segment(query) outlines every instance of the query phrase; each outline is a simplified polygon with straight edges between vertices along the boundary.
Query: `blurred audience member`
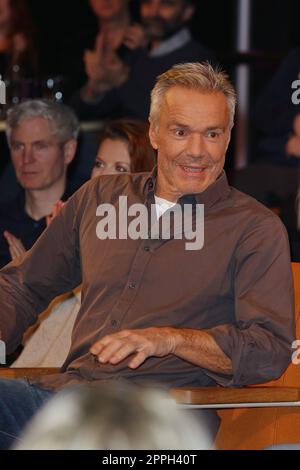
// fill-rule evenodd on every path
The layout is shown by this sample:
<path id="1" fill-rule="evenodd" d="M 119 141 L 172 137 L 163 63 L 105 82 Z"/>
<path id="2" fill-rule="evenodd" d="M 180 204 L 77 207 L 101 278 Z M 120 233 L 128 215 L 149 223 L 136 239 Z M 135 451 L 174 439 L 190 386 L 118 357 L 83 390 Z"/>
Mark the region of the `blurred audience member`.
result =
<path id="1" fill-rule="evenodd" d="M 185 412 L 177 408 L 175 403 L 167 394 L 155 389 L 138 388 L 125 382 L 114 381 L 97 386 L 80 385 L 65 390 L 54 397 L 43 407 L 28 426 L 15 449 L 20 450 L 148 450 L 176 449 L 191 450 L 209 449 L 211 445 L 202 425 Z"/>
<path id="2" fill-rule="evenodd" d="M 37 53 L 34 39 L 35 35 L 35 27 L 32 19 L 27 0 L 0 0 L 0 68 L 2 75 L 5 80 L 14 80 L 15 77 L 31 77 L 37 73 Z"/>
<path id="3" fill-rule="evenodd" d="M 85 89 L 85 95 L 92 99 L 95 93 L 98 95 L 112 86 L 117 86 L 127 78 L 128 71 L 123 62 L 118 55 L 117 50 L 122 44 L 131 49 L 137 47 L 141 44 L 144 44 L 144 34 L 142 28 L 138 25 L 131 22 L 130 14 L 128 6 L 128 0 L 89 0 L 90 7 L 96 19 L 96 28 L 89 31 L 85 31 L 68 41 L 63 51 L 62 64 L 62 70 L 67 79 L 66 90 L 67 96 L 83 85 L 88 76 L 88 80 Z"/>
<path id="4" fill-rule="evenodd" d="M 119 120 L 106 123 L 99 136 L 99 148 L 91 178 L 102 175 L 132 172 L 142 172 L 151 171 L 155 162 L 155 153 L 150 143 L 148 135 L 148 125 L 142 122 L 131 120 Z M 70 349 L 72 329 L 81 304 L 81 294 L 80 289 L 76 289 L 71 295 L 67 295 L 53 306 L 39 320 L 41 326 L 28 338 L 23 351 L 13 365 L 15 367 L 60 367 L 64 362 Z M 51 216 L 56 216 L 62 206 L 62 202 L 58 201 Z"/>
<path id="5" fill-rule="evenodd" d="M 265 163 L 294 167 L 300 167 L 300 159 L 295 156 L 293 148 L 286 148 L 287 142 L 294 127 L 294 119 L 300 112 L 300 103 L 298 103 L 292 98 L 295 91 L 292 87 L 293 82 L 299 79 L 300 75 L 300 48 L 292 51 L 282 63 L 270 82 L 263 91 L 256 104 L 254 125 L 261 133 L 258 145 L 258 153 L 257 158 Z"/>
<path id="6" fill-rule="evenodd" d="M 259 132 L 257 150 L 257 154 L 248 168 L 237 173 L 234 184 L 237 188 L 251 195 L 269 207 L 276 207 L 289 232 L 293 261 L 300 261 L 300 232 L 297 226 L 297 211 L 296 198 L 299 185 L 300 153 L 300 100 L 296 99 L 300 92 L 291 86 L 295 80 L 299 80 L 300 74 L 300 48 L 292 51 L 280 66 L 271 81 L 266 87 L 256 103 L 253 121 L 253 125 Z"/>
<path id="7" fill-rule="evenodd" d="M 123 43 L 132 50 L 131 57 L 124 61 L 120 60 L 116 51 L 108 55 L 108 64 L 112 73 L 109 78 L 106 77 L 101 64 L 105 61 L 104 44 L 100 42 L 94 56 L 95 61 L 97 56 L 101 67 L 92 67 L 86 62 L 87 83 L 72 99 L 72 105 L 82 119 L 101 119 L 108 116 L 119 116 L 134 117 L 147 120 L 149 112 L 150 100 L 150 93 L 155 83 L 156 77 L 176 63 L 196 61 L 212 60 L 212 54 L 199 43 L 193 40 L 187 26 L 194 13 L 196 2 L 192 0 L 140 0 L 140 14 L 144 35 L 143 35 L 139 26 L 126 31 Z"/>
<path id="8" fill-rule="evenodd" d="M 54 204 L 59 200 L 68 196 L 66 185 L 67 169 L 75 154 L 79 127 L 77 119 L 73 112 L 64 105 L 45 100 L 29 100 L 9 109 L 6 125 L 6 131 L 13 164 L 17 179 L 23 190 L 22 194 L 14 201 L 0 205 L 0 268 L 18 256 L 33 245 L 46 226 L 46 217 L 50 215 Z"/>
<path id="9" fill-rule="evenodd" d="M 0 120 L 5 120 L 7 108 L 12 104 L 19 102 L 22 96 L 29 98 L 31 91 L 28 78 L 31 78 L 36 75 L 38 71 L 37 60 L 37 52 L 35 38 L 35 26 L 32 19 L 27 0 L 0 0 L 0 72 L 2 80 L 6 82 L 6 105 L 0 104 Z M 0 175 L 9 161 L 9 152 L 5 140 L 5 136 L 0 133 L 0 150 L 1 154 L 0 165 Z M 5 190 L 1 183 L 1 191 Z"/>
<path id="10" fill-rule="evenodd" d="M 151 171 L 155 162 L 155 154 L 150 142 L 148 135 L 149 124 L 135 120 L 126 119 L 109 122 L 102 130 L 99 135 L 99 147 L 94 168 L 92 172 L 92 177 L 107 174 L 113 174 L 123 172 L 131 172 L 133 173 Z"/>

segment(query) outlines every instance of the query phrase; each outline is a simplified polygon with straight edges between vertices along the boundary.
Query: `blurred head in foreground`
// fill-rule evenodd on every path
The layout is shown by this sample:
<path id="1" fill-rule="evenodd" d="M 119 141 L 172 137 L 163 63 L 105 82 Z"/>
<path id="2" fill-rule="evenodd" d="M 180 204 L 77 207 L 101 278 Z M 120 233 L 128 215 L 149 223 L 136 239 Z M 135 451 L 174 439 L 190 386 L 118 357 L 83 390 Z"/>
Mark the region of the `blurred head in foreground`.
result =
<path id="1" fill-rule="evenodd" d="M 206 434 L 193 419 L 177 408 L 175 402 L 165 393 L 155 390 L 137 388 L 120 382 L 113 382 L 96 386 L 83 385 L 75 386 L 57 394 L 36 416 L 27 429 L 15 449 L 19 450 L 30 449 L 68 450 L 77 449 L 99 450 L 134 449 L 207 449 L 209 445 Z"/>

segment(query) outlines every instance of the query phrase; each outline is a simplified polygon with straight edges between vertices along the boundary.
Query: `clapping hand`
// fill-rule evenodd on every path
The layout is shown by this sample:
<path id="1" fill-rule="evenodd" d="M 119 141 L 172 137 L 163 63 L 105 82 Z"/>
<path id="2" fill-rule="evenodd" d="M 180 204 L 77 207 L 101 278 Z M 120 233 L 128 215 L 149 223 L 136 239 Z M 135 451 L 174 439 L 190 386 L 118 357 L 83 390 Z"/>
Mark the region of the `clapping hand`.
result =
<path id="1" fill-rule="evenodd" d="M 117 50 L 110 45 L 107 35 L 103 32 L 97 36 L 94 50 L 86 50 L 84 54 L 84 60 L 86 73 L 88 77 L 87 91 L 90 98 L 91 97 L 103 93 L 114 87 L 120 86 L 127 78 L 128 74 L 128 68 L 117 55 L 116 51 Z"/>
<path id="2" fill-rule="evenodd" d="M 16 237 L 11 233 L 8 231 L 4 231 L 3 235 L 7 241 L 9 246 L 9 250 L 12 260 L 16 259 L 22 255 L 26 252 L 26 250 L 23 245 L 21 240 Z"/>

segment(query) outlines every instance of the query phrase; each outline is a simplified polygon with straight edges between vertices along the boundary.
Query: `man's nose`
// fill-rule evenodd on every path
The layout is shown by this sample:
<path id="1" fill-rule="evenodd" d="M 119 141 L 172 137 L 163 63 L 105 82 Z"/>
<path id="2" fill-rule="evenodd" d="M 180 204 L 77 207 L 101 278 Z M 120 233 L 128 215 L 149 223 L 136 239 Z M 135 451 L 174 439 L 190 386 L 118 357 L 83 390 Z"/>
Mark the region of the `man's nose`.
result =
<path id="1" fill-rule="evenodd" d="M 28 164 L 34 162 L 35 158 L 34 157 L 34 153 L 32 148 L 30 147 L 26 147 L 28 148 L 24 148 L 23 155 L 23 162 L 24 164 Z"/>
<path id="2" fill-rule="evenodd" d="M 191 156 L 198 157 L 205 155 L 206 151 L 206 144 L 204 136 L 202 134 L 194 133 L 189 136 L 189 137 L 187 145 L 188 154 Z"/>

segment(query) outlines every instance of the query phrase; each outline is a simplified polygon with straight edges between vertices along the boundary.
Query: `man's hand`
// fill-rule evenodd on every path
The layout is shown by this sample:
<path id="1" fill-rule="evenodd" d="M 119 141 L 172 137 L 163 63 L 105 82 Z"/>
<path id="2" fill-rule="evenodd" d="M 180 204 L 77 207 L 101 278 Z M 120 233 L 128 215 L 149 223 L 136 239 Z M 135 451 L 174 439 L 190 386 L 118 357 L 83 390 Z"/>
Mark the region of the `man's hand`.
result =
<path id="1" fill-rule="evenodd" d="M 108 50 L 106 46 L 106 35 L 103 33 L 99 33 L 96 39 L 95 46 L 94 50 L 88 50 L 90 49 L 85 50 L 83 58 L 85 66 L 85 70 L 87 75 L 90 80 L 95 81 L 99 81 L 103 80 L 104 69 L 104 65 L 106 58 L 109 54 Z"/>
<path id="2" fill-rule="evenodd" d="M 152 328 L 129 330 L 123 330 L 119 332 L 105 336 L 91 347 L 90 352 L 94 355 L 98 357 L 99 362 L 103 364 L 108 363 L 115 365 L 119 363 L 134 353 L 134 357 L 129 362 L 128 367 L 135 369 L 141 365 L 150 356 L 162 357 L 174 353 L 176 342 L 176 329 L 165 327 L 158 328 L 154 327 Z"/>
<path id="3" fill-rule="evenodd" d="M 119 86 L 127 80 L 129 71 L 127 65 L 117 56 L 115 48 L 111 46 L 107 36 L 105 33 L 100 33 L 97 38 L 94 50 L 85 50 L 84 57 L 85 69 L 88 79 L 87 83 L 83 91 L 83 96 L 89 100 L 97 99 L 97 97 L 115 87 Z"/>
<path id="4" fill-rule="evenodd" d="M 129 49 L 134 50 L 141 47 L 146 47 L 148 43 L 149 42 L 144 30 L 141 25 L 137 24 L 135 24 L 130 26 L 126 29 L 123 41 L 123 44 L 129 48 Z"/>
<path id="5" fill-rule="evenodd" d="M 9 247 L 9 251 L 12 259 L 13 260 L 24 254 L 26 251 L 21 241 L 8 231 L 5 231 L 3 234 L 8 243 Z"/>
<path id="6" fill-rule="evenodd" d="M 227 374 L 232 374 L 232 361 L 223 352 L 209 333 L 204 330 L 187 329 L 167 327 L 153 327 L 144 329 L 125 330 L 105 336 L 91 347 L 90 351 L 93 355 L 97 356 L 100 363 L 104 364 L 109 363 L 113 365 L 117 364 L 131 355 L 134 355 L 127 366 L 133 369 L 137 369 L 149 356 L 163 357 L 172 354 L 196 365 L 210 370 Z"/>

